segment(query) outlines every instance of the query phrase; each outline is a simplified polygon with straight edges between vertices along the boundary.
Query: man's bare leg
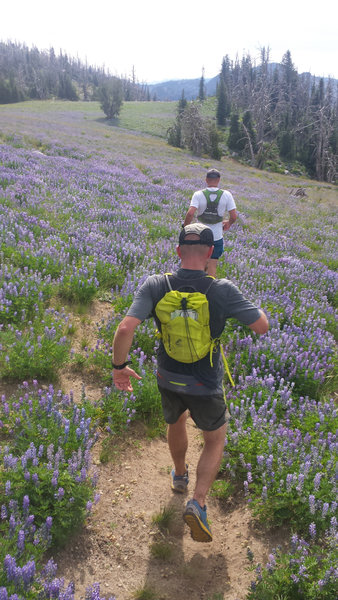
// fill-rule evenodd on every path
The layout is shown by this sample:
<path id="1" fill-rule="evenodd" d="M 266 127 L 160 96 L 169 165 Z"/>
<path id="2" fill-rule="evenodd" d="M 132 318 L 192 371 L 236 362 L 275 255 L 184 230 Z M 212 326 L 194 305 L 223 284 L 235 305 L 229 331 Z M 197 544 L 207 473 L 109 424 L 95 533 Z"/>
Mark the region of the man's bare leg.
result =
<path id="1" fill-rule="evenodd" d="M 205 443 L 198 463 L 196 483 L 193 499 L 197 500 L 200 506 L 203 508 L 205 504 L 206 496 L 211 486 L 217 475 L 223 455 L 226 435 L 226 423 L 218 429 L 213 431 L 204 431 L 203 434 Z"/>
<path id="2" fill-rule="evenodd" d="M 186 454 L 188 446 L 188 438 L 186 428 L 186 424 L 188 413 L 186 410 L 179 418 L 176 423 L 168 425 L 167 436 L 169 449 L 175 465 L 175 475 L 182 476 L 186 473 Z"/>

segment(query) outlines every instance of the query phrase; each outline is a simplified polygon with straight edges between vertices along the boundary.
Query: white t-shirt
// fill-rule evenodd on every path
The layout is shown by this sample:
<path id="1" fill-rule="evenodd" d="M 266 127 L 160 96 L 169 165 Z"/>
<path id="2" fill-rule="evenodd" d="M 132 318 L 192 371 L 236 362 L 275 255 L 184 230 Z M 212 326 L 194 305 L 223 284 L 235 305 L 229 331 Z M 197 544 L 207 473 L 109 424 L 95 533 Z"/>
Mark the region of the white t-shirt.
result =
<path id="1" fill-rule="evenodd" d="M 218 215 L 223 218 L 226 212 L 236 208 L 236 204 L 232 195 L 229 191 L 223 189 L 223 193 L 219 201 L 218 206 Z M 205 210 L 207 206 L 207 201 L 202 189 L 194 193 L 191 200 L 190 206 L 197 208 L 197 219 Z M 213 232 L 214 237 L 214 241 L 222 239 L 223 235 L 223 231 L 222 222 L 214 224 L 207 224 Z M 214 187 L 208 187 L 207 189 L 211 192 L 210 199 L 211 202 L 215 200 L 217 195 L 218 188 Z M 215 196 L 211 195 L 214 191 Z"/>

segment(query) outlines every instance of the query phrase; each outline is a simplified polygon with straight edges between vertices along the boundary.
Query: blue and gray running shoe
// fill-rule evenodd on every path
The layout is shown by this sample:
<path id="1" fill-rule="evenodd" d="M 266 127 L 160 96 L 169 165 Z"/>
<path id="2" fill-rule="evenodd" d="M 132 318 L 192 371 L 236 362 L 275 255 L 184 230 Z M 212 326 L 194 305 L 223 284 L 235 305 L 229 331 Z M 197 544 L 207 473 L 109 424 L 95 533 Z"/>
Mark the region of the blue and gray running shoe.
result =
<path id="1" fill-rule="evenodd" d="M 172 470 L 171 473 L 172 480 L 171 485 L 172 489 L 176 492 L 183 493 L 187 491 L 187 487 L 189 482 L 188 471 L 188 465 L 186 465 L 186 471 L 184 475 L 183 476 L 179 476 L 175 475 L 175 469 Z"/>
<path id="2" fill-rule="evenodd" d="M 192 539 L 199 542 L 211 542 L 213 538 L 207 518 L 206 511 L 206 505 L 202 509 L 197 501 L 192 499 L 188 501 L 183 516 L 185 523 L 190 527 Z"/>

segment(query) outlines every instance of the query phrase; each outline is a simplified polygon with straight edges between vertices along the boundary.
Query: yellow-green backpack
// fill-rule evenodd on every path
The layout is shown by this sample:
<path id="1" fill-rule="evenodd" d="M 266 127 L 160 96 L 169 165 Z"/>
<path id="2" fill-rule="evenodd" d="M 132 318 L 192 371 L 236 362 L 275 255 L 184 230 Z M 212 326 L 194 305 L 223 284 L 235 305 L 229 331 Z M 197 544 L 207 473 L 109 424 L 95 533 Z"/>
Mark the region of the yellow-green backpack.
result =
<path id="1" fill-rule="evenodd" d="M 190 285 L 192 280 L 184 282 L 184 287 L 190 287 L 195 291 L 185 292 L 178 290 L 173 290 L 169 278 L 170 273 L 166 273 L 165 278 L 169 290 L 156 305 L 155 313 L 161 324 L 161 337 L 167 354 L 172 358 L 183 363 L 192 363 L 204 358 L 209 352 L 211 366 L 213 366 L 212 356 L 214 348 L 220 346 L 222 356 L 228 376 L 232 385 L 234 385 L 224 353 L 218 339 L 212 339 L 210 329 L 209 303 L 206 295 L 214 281 L 213 277 L 207 276 L 198 280 L 198 286 L 203 291 L 198 291 Z"/>
<path id="2" fill-rule="evenodd" d="M 207 276 L 207 286 L 204 293 L 198 291 L 188 292 L 184 292 L 177 290 L 173 290 L 169 278 L 169 274 L 166 272 L 165 277 L 169 290 L 157 304 L 155 308 L 155 312 L 161 324 L 161 335 L 164 346 L 167 353 L 170 357 L 180 362 L 187 363 L 195 362 L 207 355 L 210 350 L 212 342 L 209 323 L 209 305 L 206 294 L 215 279 Z M 190 285 L 188 281 L 186 285 Z"/>

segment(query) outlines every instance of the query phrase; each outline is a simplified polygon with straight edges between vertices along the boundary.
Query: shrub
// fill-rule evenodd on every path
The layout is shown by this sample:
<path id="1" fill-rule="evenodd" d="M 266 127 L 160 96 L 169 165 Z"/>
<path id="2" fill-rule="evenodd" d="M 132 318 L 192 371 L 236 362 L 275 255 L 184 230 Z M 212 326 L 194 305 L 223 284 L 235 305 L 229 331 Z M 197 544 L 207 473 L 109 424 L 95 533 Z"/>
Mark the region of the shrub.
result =
<path id="1" fill-rule="evenodd" d="M 5 532 L 9 532 L 11 515 L 22 520 L 28 513 L 34 515 L 34 527 L 42 527 L 48 517 L 51 522 L 51 532 L 53 545 L 63 543 L 72 531 L 76 530 L 83 521 L 91 507 L 93 495 L 93 483 L 89 473 L 90 465 L 90 450 L 94 440 L 90 418 L 86 418 L 85 409 L 74 403 L 72 397 L 56 394 L 51 385 L 48 390 L 37 389 L 37 384 L 31 392 L 25 384 L 23 395 L 18 398 L 14 397 L 7 401 L 4 397 L 0 406 L 1 430 L 7 443 L 1 455 L 0 479 L 1 483 L 0 502 L 7 516 L 2 526 Z M 35 444 L 39 439 L 39 447 Z"/>
<path id="2" fill-rule="evenodd" d="M 312 537 L 309 543 L 296 535 L 292 535 L 290 551 L 285 553 L 277 550 L 270 554 L 268 564 L 263 569 L 259 564 L 256 569 L 256 579 L 251 584 L 251 590 L 247 596 L 247 600 L 275 600 L 279 598 L 287 600 L 334 600 L 337 596 L 337 579 L 335 566 L 338 558 L 336 541 L 337 523 L 334 519 L 330 531 L 327 535 L 324 545 L 316 536 L 314 524 L 310 529 Z"/>

